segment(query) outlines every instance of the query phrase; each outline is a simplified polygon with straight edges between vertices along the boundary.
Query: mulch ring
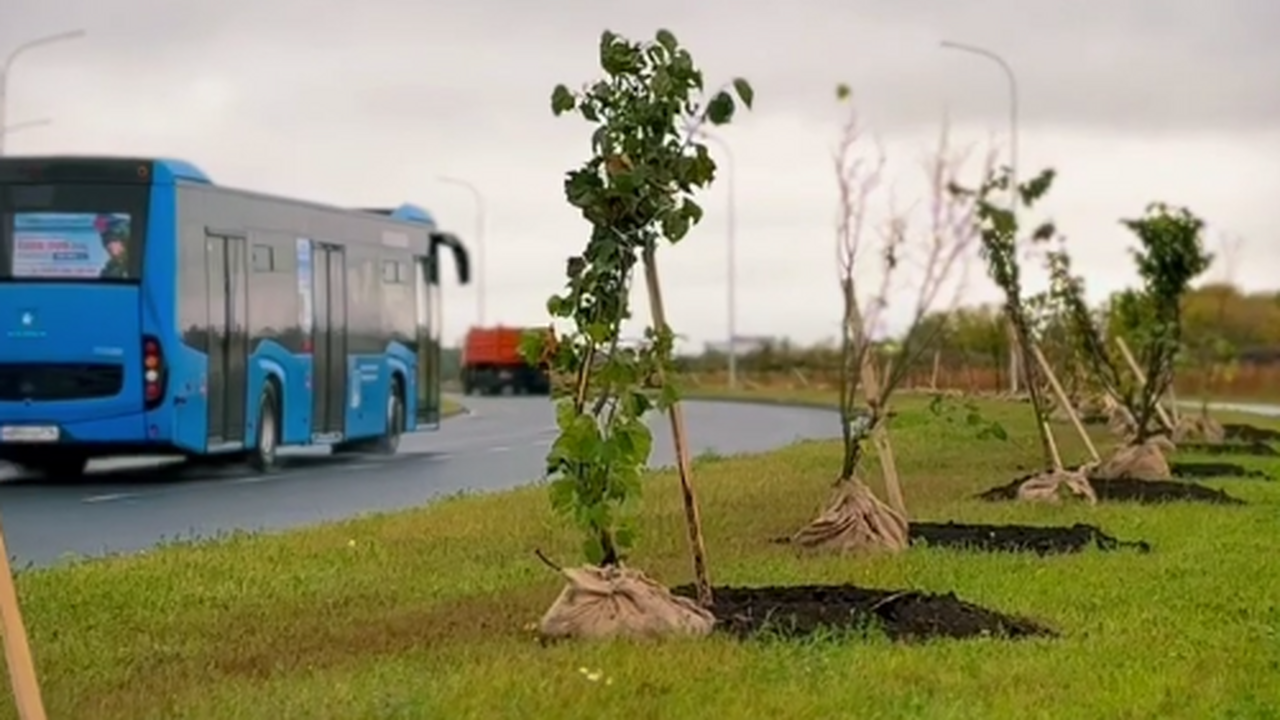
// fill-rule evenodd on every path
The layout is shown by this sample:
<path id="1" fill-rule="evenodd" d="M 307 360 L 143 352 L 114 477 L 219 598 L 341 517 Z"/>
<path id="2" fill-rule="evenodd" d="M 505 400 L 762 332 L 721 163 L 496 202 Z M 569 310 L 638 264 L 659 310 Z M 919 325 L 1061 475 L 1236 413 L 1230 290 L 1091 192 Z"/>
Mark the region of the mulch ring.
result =
<path id="1" fill-rule="evenodd" d="M 756 637 L 799 638 L 825 633 L 881 631 L 893 641 L 917 641 L 939 638 L 961 639 L 979 637 L 994 637 L 1012 639 L 1031 637 L 1057 637 L 1055 632 L 1029 619 L 1007 615 L 960 600 L 953 593 L 933 594 L 908 590 L 889 590 L 862 588 L 852 585 L 713 588 L 714 604 L 711 609 L 717 620 L 715 631 L 741 639 Z M 696 592 L 691 584 L 671 588 L 674 594 L 692 598 Z"/>
<path id="2" fill-rule="evenodd" d="M 1263 428 L 1248 424 L 1234 423 L 1226 423 L 1222 425 L 1226 440 L 1239 442 L 1252 443 L 1259 442 L 1263 443 L 1280 442 L 1280 431 L 1269 428 Z"/>
<path id="3" fill-rule="evenodd" d="M 1133 478 L 1107 479 L 1090 478 L 1089 481 L 1099 501 L 1104 502 L 1135 502 L 1143 504 L 1154 504 L 1178 501 L 1233 505 L 1244 505 L 1244 501 L 1224 492 L 1193 483 L 1163 480 L 1149 480 Z M 975 498 L 987 501 L 1016 501 L 1018 494 L 1018 488 L 1033 475 L 1029 474 L 1007 484 L 992 488 L 978 494 Z"/>
<path id="4" fill-rule="evenodd" d="M 1275 477 L 1264 471 L 1248 469 L 1241 465 L 1235 463 L 1217 462 L 1195 462 L 1169 461 L 1170 471 L 1174 477 L 1193 480 L 1220 479 L 1251 479 L 1269 481 L 1275 481 Z"/>
<path id="5" fill-rule="evenodd" d="M 1101 550 L 1117 550 L 1123 548 L 1133 548 L 1145 553 L 1150 551 L 1150 545 L 1144 541 L 1122 541 L 1105 533 L 1097 526 L 1080 523 L 1069 526 L 1042 526 L 1011 524 L 994 525 L 980 524 L 912 522 L 909 527 L 910 542 L 914 545 L 919 545 L 985 552 L 1033 552 L 1039 555 L 1077 553 L 1092 545 Z"/>
<path id="6" fill-rule="evenodd" d="M 1177 445 L 1177 452 L 1189 452 L 1214 455 L 1246 455 L 1262 457 L 1280 457 L 1280 451 L 1266 442 L 1260 441 L 1230 441 L 1222 443 L 1196 442 L 1182 442 Z"/>

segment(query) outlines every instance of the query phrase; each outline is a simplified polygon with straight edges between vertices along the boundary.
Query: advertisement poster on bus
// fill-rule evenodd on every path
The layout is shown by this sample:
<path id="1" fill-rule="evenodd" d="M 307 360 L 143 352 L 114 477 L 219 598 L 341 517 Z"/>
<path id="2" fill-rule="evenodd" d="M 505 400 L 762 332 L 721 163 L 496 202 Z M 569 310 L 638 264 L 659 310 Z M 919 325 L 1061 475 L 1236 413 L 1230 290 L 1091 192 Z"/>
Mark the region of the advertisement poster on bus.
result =
<path id="1" fill-rule="evenodd" d="M 298 308 L 298 324 L 303 334 L 309 336 L 313 328 L 313 276 L 312 245 L 310 240 L 302 238 L 297 238 L 296 243 L 297 274 L 299 303 Z"/>
<path id="2" fill-rule="evenodd" d="M 14 215 L 12 277 L 54 279 L 128 278 L 128 253 L 131 242 L 131 216 L 123 213 L 18 213 Z"/>

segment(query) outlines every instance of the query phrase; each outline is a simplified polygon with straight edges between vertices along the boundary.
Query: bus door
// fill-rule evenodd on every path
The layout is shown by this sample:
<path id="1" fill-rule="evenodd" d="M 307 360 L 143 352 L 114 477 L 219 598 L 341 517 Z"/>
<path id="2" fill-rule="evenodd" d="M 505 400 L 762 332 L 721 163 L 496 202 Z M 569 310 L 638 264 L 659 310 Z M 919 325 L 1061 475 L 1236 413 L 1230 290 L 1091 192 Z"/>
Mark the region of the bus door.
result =
<path id="1" fill-rule="evenodd" d="M 225 443 L 240 443 L 245 441 L 248 346 L 248 295 L 246 241 L 245 236 L 207 231 L 205 240 L 208 299 L 208 318 L 206 327 L 208 355 L 208 447 Z"/>
<path id="2" fill-rule="evenodd" d="M 416 420 L 419 425 L 438 425 L 440 418 L 440 354 L 439 331 L 440 325 L 435 316 L 439 308 L 439 285 L 431 282 L 433 257 L 415 257 L 416 334 L 417 376 L 417 395 Z"/>
<path id="3" fill-rule="evenodd" d="M 344 249 L 340 246 L 316 242 L 314 246 L 313 263 L 315 320 L 312 331 L 313 363 L 312 435 L 329 436 L 344 431 L 347 388 L 347 341 L 346 270 Z"/>

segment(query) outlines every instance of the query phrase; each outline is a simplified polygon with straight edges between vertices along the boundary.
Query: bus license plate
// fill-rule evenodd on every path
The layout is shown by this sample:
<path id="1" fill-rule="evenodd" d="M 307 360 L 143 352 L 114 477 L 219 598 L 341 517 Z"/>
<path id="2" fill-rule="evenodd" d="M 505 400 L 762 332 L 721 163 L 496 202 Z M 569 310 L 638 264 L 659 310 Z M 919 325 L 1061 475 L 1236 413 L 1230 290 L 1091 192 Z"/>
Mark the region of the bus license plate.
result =
<path id="1" fill-rule="evenodd" d="M 20 426 L 4 426 L 0 431 L 0 439 L 5 442 L 26 443 L 57 442 L 59 436 L 59 429 L 55 426 Z"/>

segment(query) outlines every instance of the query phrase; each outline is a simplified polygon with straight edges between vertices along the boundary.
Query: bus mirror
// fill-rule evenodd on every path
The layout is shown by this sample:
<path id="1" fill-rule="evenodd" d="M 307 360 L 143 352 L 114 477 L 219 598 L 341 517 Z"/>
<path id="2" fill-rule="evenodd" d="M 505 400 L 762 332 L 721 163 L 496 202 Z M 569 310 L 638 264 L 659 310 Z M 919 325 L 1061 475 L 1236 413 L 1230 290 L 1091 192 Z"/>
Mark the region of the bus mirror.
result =
<path id="1" fill-rule="evenodd" d="M 464 285 L 470 283 L 470 273 L 469 254 L 458 237 L 452 233 L 436 232 L 430 235 L 430 266 L 431 274 L 428 279 L 431 283 L 439 283 L 440 279 L 439 266 L 439 249 L 442 245 L 448 247 L 451 251 L 458 276 L 459 283 Z"/>

